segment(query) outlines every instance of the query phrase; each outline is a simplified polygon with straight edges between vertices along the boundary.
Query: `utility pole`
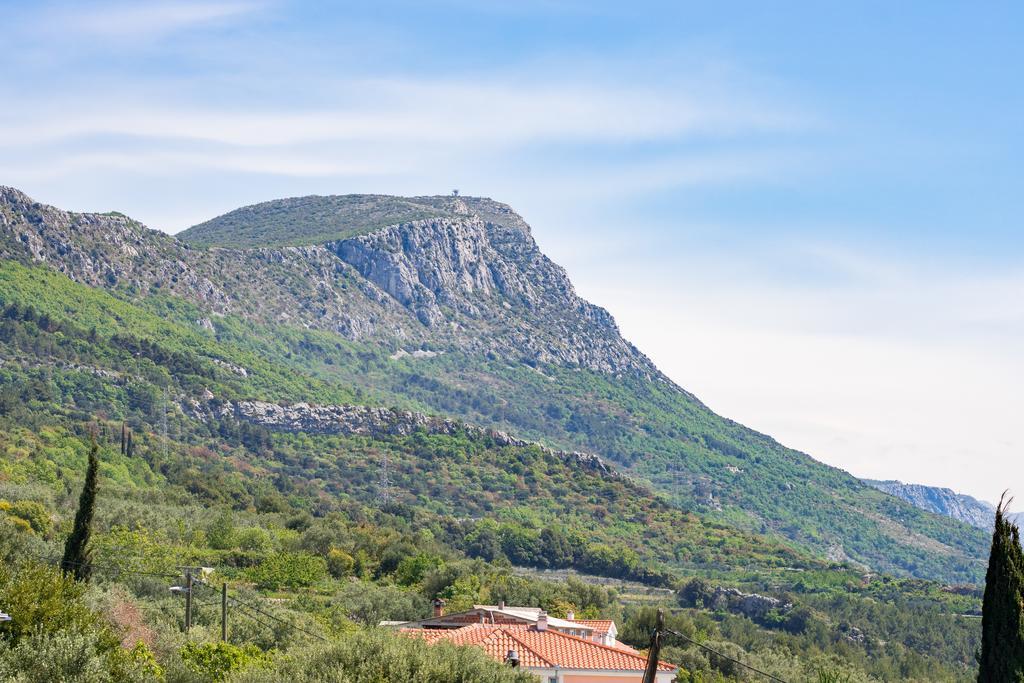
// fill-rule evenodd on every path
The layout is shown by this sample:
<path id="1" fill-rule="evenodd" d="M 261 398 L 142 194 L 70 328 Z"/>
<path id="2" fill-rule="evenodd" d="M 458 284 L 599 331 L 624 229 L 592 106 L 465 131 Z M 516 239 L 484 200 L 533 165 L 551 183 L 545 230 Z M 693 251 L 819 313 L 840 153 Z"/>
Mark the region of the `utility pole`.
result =
<path id="1" fill-rule="evenodd" d="M 187 635 L 190 629 L 192 621 L 192 614 L 193 580 L 192 568 L 185 568 L 186 587 L 185 598 L 185 612 L 184 629 Z"/>
<path id="2" fill-rule="evenodd" d="M 655 683 L 656 678 L 664 627 L 664 609 L 658 609 L 655 628 L 653 632 L 645 672 L 641 683 Z"/>
<path id="3" fill-rule="evenodd" d="M 221 640 L 226 642 L 227 638 L 227 582 L 222 583 L 221 598 Z"/>

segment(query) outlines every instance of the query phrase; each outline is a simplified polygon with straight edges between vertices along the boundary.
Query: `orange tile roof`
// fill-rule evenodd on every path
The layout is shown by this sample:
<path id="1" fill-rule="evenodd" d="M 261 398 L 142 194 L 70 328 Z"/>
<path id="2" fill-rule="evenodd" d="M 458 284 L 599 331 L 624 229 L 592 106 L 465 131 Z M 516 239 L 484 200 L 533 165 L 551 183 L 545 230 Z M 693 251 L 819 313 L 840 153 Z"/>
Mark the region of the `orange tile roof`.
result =
<path id="1" fill-rule="evenodd" d="M 503 662 L 509 650 L 516 650 L 522 666 L 536 668 L 555 668 L 625 671 L 643 671 L 646 665 L 646 656 L 621 648 L 611 647 L 582 638 L 551 630 L 539 631 L 531 627 L 483 624 L 475 624 L 456 629 L 439 630 L 435 629 L 400 629 L 400 633 L 423 638 L 431 644 L 444 640 L 460 645 L 473 645 L 484 649 L 492 658 Z M 662 671 L 676 671 L 675 666 L 665 662 L 659 662 L 658 669 Z"/>
<path id="2" fill-rule="evenodd" d="M 612 647 L 631 653 L 640 655 L 640 652 L 634 648 L 620 641 L 616 640 L 612 646 Z"/>
<path id="3" fill-rule="evenodd" d="M 614 622 L 611 620 L 597 620 L 573 619 L 572 622 L 593 628 L 598 633 L 609 633 Z"/>

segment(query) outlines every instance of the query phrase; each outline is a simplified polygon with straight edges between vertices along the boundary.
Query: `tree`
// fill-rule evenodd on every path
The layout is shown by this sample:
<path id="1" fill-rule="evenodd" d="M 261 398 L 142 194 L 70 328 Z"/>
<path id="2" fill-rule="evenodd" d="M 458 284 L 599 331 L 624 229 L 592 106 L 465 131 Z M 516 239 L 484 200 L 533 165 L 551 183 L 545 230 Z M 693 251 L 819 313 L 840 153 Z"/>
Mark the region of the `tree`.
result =
<path id="1" fill-rule="evenodd" d="M 94 436 L 91 443 L 85 480 L 80 497 L 72 531 L 66 542 L 61 567 L 65 573 L 71 573 L 78 581 L 88 581 L 91 575 L 90 551 L 88 547 L 90 538 L 96 498 L 98 475 L 98 445 Z"/>
<path id="2" fill-rule="evenodd" d="M 1002 683 L 1024 680 L 1024 578 L 1024 556 L 1022 552 L 1018 527 L 1006 518 L 1006 511 L 1012 499 L 1005 501 L 1005 494 L 997 508 L 983 602 L 982 645 L 978 658 L 979 666 L 978 683 Z"/>

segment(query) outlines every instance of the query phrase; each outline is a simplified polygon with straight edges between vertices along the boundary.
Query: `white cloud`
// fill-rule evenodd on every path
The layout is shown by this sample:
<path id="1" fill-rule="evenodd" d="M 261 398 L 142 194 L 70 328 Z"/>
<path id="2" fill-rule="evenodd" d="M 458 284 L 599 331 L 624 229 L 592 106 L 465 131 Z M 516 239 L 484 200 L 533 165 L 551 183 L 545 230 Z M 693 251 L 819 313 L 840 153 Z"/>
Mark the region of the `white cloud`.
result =
<path id="1" fill-rule="evenodd" d="M 142 40 L 182 30 L 220 22 L 254 12 L 263 7 L 265 3 L 237 1 L 195 2 L 142 1 L 95 4 L 83 3 L 56 10 L 47 17 L 49 30 L 64 34 L 79 35 L 102 39 L 123 38 Z"/>
<path id="2" fill-rule="evenodd" d="M 799 125 L 799 113 L 764 106 L 752 108 L 734 106 L 730 101 L 705 99 L 700 93 L 666 94 L 660 91 L 610 83 L 600 84 L 449 81 L 419 82 L 384 80 L 357 80 L 334 85 L 348 103 L 327 109 L 265 110 L 257 106 L 234 109 L 191 106 L 170 102 L 135 102 L 121 93 L 92 92 L 87 100 L 77 95 L 65 102 L 27 100 L 19 110 L 5 112 L 0 145 L 29 145 L 94 136 L 128 136 L 206 141 L 232 145 L 267 146 L 333 141 L 418 142 L 499 147 L 545 140 L 610 142 L 670 139 L 688 135 L 732 135 Z M 75 115 L 69 117 L 66 105 L 72 105 Z"/>

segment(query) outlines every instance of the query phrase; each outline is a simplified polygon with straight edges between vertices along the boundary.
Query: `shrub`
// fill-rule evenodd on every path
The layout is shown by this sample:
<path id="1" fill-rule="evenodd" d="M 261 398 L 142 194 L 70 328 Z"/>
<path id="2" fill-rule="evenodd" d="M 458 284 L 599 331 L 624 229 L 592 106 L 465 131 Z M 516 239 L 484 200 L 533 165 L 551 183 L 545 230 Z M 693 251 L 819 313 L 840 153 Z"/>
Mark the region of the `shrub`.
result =
<path id="1" fill-rule="evenodd" d="M 411 620 L 425 617 L 430 613 L 429 603 L 422 595 L 403 590 L 393 586 L 383 586 L 366 582 L 354 581 L 341 587 L 331 600 L 331 606 L 334 611 L 342 613 L 345 618 L 366 626 L 374 626 L 382 620 Z"/>
<path id="2" fill-rule="evenodd" d="M 44 506 L 38 502 L 26 500 L 11 502 L 0 500 L 0 512 L 4 513 L 16 523 L 24 521 L 33 532 L 42 535 L 48 533 L 51 527 L 51 520 L 49 514 Z"/>
<path id="3" fill-rule="evenodd" d="M 235 548 L 234 542 L 235 528 L 232 515 L 229 510 L 225 510 L 214 519 L 206 529 L 206 534 L 207 542 L 210 548 L 224 550 Z"/>
<path id="4" fill-rule="evenodd" d="M 222 641 L 202 643 L 192 641 L 185 644 L 179 653 L 183 661 L 195 671 L 214 681 L 223 681 L 233 672 L 256 666 L 263 667 L 269 665 L 271 656 L 252 645 L 238 646 Z"/>
<path id="5" fill-rule="evenodd" d="M 308 587 L 324 578 L 327 570 L 325 559 L 301 552 L 297 553 L 283 553 L 271 555 L 258 565 L 247 570 L 248 575 L 259 587 L 270 590 L 277 590 L 283 587 L 290 588 Z"/>
<path id="6" fill-rule="evenodd" d="M 0 565 L 0 603 L 5 611 L 15 617 L 11 621 L 0 623 L 0 634 L 15 643 L 31 634 L 40 635 L 67 629 L 87 630 L 98 627 L 99 619 L 86 605 L 83 599 L 84 587 L 55 568 L 40 564 L 28 563 L 16 569 L 7 565 Z M 110 634 L 111 642 L 117 644 L 117 639 Z"/>
<path id="7" fill-rule="evenodd" d="M 351 575 L 354 567 L 354 560 L 351 555 L 342 550 L 333 547 L 327 554 L 327 567 L 330 574 L 336 578 L 340 578 Z"/>
<path id="8" fill-rule="evenodd" d="M 512 669 L 492 659 L 481 650 L 473 647 L 458 647 L 444 643 L 433 645 L 389 631 L 374 630 L 355 633 L 333 644 L 308 648 L 281 658 L 272 670 L 249 670 L 229 679 L 234 683 L 268 683 L 285 680 L 295 683 L 406 683 L 413 681 L 428 683 L 536 683 L 536 676 L 528 671 Z"/>

